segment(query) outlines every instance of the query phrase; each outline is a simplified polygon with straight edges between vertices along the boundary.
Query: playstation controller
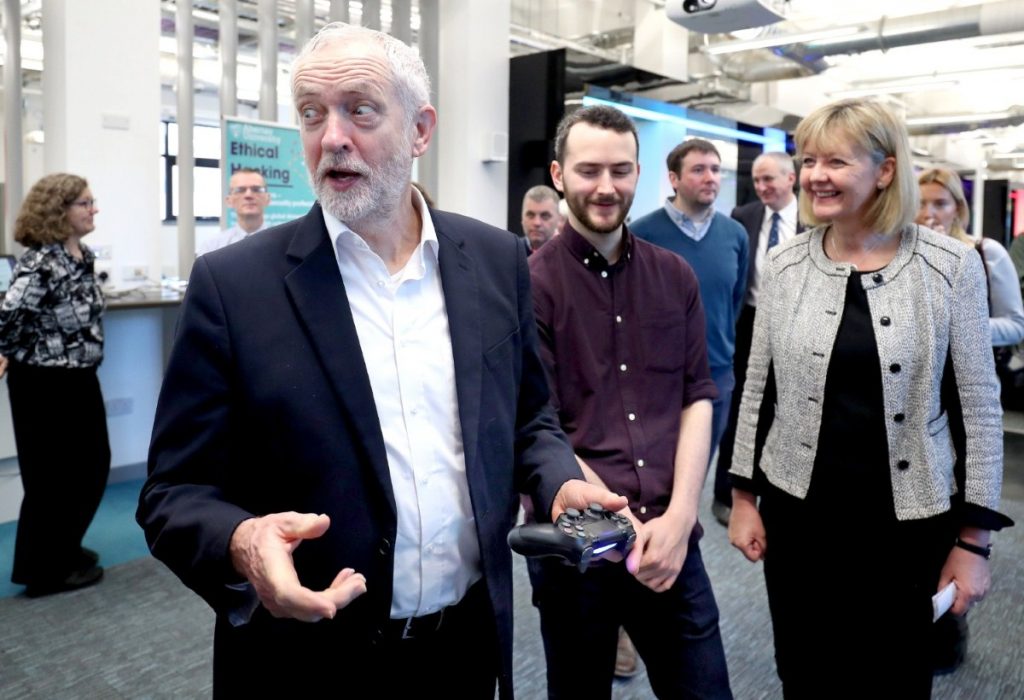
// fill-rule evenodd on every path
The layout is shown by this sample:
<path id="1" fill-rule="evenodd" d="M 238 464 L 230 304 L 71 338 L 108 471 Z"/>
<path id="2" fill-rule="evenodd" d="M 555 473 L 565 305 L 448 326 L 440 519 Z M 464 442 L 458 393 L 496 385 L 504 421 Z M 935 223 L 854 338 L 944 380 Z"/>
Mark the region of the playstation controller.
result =
<path id="1" fill-rule="evenodd" d="M 508 536 L 508 542 L 513 551 L 528 557 L 558 556 L 564 559 L 578 568 L 582 574 L 593 560 L 604 558 L 616 552 L 624 556 L 632 547 L 636 539 L 636 533 L 630 520 L 624 516 L 608 511 L 598 504 L 592 503 L 583 512 L 571 507 L 562 513 L 553 524 L 528 524 L 513 529 Z"/>

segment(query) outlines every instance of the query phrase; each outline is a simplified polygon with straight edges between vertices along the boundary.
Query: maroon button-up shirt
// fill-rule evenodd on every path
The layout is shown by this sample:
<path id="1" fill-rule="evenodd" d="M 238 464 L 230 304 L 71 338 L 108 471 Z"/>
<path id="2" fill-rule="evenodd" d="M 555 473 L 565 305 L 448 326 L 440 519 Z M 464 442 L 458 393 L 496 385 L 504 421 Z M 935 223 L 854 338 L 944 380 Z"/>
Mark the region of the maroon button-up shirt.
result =
<path id="1" fill-rule="evenodd" d="M 577 454 L 599 475 L 611 490 L 627 497 L 633 513 L 643 522 L 664 513 L 670 501 L 674 475 L 674 463 L 682 409 L 698 400 L 715 398 L 716 390 L 709 371 L 705 333 L 705 321 L 696 275 L 681 257 L 636 238 L 625 230 L 624 250 L 613 266 L 567 223 L 562 232 L 529 258 L 536 319 L 552 397 L 562 425 Z"/>

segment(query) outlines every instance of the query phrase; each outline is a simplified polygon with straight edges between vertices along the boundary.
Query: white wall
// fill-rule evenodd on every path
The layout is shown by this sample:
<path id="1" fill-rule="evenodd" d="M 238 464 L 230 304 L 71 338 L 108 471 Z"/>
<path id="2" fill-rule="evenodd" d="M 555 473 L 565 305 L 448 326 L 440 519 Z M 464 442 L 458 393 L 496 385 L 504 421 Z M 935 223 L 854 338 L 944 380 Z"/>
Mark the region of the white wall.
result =
<path id="1" fill-rule="evenodd" d="M 506 227 L 507 162 L 483 162 L 487 142 L 495 135 L 504 135 L 507 151 L 509 82 L 509 32 L 510 8 L 508 0 L 481 3 L 477 0 L 446 0 L 441 4 L 439 71 L 434 77 L 439 118 L 438 139 L 430 148 L 437 149 L 439 180 L 435 199 L 441 208 L 457 212 L 502 228 Z"/>
<path id="2" fill-rule="evenodd" d="M 46 64 L 43 80 L 44 168 L 46 172 L 69 171 L 88 178 L 94 196 L 99 200 L 96 230 L 86 242 L 111 248 L 113 281 L 119 282 L 126 268 L 145 266 L 152 277 L 161 267 L 159 245 L 159 159 L 160 84 L 159 63 L 160 8 L 157 2 L 124 2 L 120 0 L 45 0 L 43 4 L 43 37 Z"/>

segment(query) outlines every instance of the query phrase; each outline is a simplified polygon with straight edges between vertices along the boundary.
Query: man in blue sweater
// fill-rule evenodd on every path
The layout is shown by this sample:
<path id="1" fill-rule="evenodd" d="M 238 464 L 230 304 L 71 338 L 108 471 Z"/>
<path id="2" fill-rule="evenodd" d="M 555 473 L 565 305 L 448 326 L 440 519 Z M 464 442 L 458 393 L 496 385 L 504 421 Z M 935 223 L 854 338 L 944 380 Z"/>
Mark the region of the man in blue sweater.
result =
<path id="1" fill-rule="evenodd" d="M 636 236 L 677 253 L 689 263 L 697 275 L 705 313 L 708 356 L 712 377 L 718 389 L 718 396 L 713 402 L 713 411 L 710 459 L 713 459 L 725 428 L 735 381 L 733 366 L 737 320 L 744 303 L 749 265 L 749 241 L 745 230 L 738 222 L 714 210 L 714 205 L 721 183 L 721 158 L 715 146 L 705 139 L 692 138 L 676 146 L 667 157 L 668 176 L 675 193 L 662 207 L 633 222 L 629 227 Z"/>

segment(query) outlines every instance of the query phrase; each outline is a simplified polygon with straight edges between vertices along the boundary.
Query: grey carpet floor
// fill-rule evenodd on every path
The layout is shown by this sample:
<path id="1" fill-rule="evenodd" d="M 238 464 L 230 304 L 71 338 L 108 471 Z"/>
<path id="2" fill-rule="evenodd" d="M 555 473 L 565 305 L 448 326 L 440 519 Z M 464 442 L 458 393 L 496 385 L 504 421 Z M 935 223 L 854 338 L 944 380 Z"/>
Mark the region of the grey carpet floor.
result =
<path id="1" fill-rule="evenodd" d="M 101 585 L 77 592 L 33 600 L 20 596 L 0 599 L 0 699 L 201 698 L 210 696 L 212 625 L 214 620 L 208 608 L 153 559 L 141 559 L 111 567 Z M 1008 700 L 1024 697 L 1024 461 L 1008 472 L 1003 511 L 1022 524 L 999 535 L 992 561 L 994 585 L 988 598 L 970 614 L 972 635 L 967 663 L 955 674 L 936 680 L 934 698 L 943 699 Z M 772 640 L 760 565 L 749 565 L 727 542 L 725 530 L 708 518 L 702 550 L 721 610 L 721 626 L 734 694 L 738 700 L 754 700 L 782 697 L 772 661 Z M 537 616 L 529 601 L 529 585 L 521 559 L 516 562 L 516 697 L 537 700 L 545 696 L 544 665 Z M 637 700 L 654 698 L 643 673 L 628 681 L 617 681 L 612 693 L 615 700 Z M 429 694 L 444 697 L 444 688 L 436 688 Z M 706 492 L 701 513 L 709 512 Z"/>

